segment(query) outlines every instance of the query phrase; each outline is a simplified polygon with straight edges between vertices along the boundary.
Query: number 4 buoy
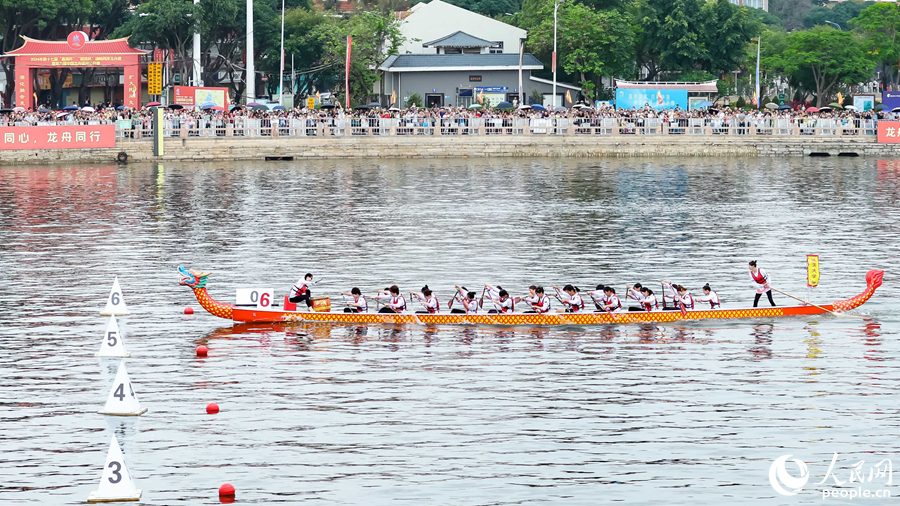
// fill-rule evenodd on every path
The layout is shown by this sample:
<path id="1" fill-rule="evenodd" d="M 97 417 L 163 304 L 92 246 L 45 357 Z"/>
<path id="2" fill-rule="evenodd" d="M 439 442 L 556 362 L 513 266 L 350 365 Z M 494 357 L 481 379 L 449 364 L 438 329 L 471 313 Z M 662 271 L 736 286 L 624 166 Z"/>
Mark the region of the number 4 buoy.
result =
<path id="1" fill-rule="evenodd" d="M 87 502 L 94 503 L 128 501 L 139 501 L 143 490 L 136 488 L 126 466 L 121 449 L 114 434 L 113 436 L 103 470 L 98 490 L 91 492 L 88 497 Z"/>
<path id="2" fill-rule="evenodd" d="M 107 357 L 128 358 L 131 354 L 127 352 L 124 346 L 124 336 L 120 331 L 115 316 L 111 316 L 104 334 L 100 349 L 95 355 L 98 357 Z"/>
<path id="3" fill-rule="evenodd" d="M 125 416 L 140 416 L 149 409 L 141 407 L 133 389 L 123 361 L 121 361 L 119 365 L 117 373 L 105 406 L 99 413 L 104 415 Z"/>
<path id="4" fill-rule="evenodd" d="M 130 314 L 125 303 L 121 288 L 117 277 L 116 277 L 105 307 L 100 316 L 122 316 Z"/>

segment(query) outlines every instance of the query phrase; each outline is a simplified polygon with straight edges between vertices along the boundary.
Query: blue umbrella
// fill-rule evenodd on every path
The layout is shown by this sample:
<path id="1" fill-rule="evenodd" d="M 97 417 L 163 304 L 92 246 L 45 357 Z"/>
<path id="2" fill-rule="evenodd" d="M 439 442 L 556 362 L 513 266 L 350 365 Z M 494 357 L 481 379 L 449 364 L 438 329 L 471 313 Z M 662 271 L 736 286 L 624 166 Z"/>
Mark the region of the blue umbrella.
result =
<path id="1" fill-rule="evenodd" d="M 703 101 L 697 104 L 700 107 L 710 107 L 714 105 L 711 101 Z"/>
<path id="2" fill-rule="evenodd" d="M 494 107 L 497 109 L 504 110 L 508 109 L 512 109 L 514 108 L 513 104 L 507 101 L 504 101 L 499 103 Z"/>
<path id="3" fill-rule="evenodd" d="M 75 105 L 71 105 L 63 108 L 64 111 L 76 111 L 80 108 L 79 107 Z"/>
<path id="4" fill-rule="evenodd" d="M 211 109 L 211 108 L 216 106 L 217 104 L 213 102 L 208 102 L 204 103 L 200 106 L 201 110 L 206 110 Z"/>
<path id="5" fill-rule="evenodd" d="M 788 110 L 793 109 L 792 106 L 787 105 L 783 105 L 779 107 L 779 110 Z"/>
<path id="6" fill-rule="evenodd" d="M 542 111 L 546 111 L 547 109 L 543 105 L 539 104 L 531 104 L 531 108 L 534 110 Z"/>
<path id="7" fill-rule="evenodd" d="M 118 110 L 123 110 L 128 109 L 128 107 L 123 105 L 121 105 L 115 108 Z"/>
<path id="8" fill-rule="evenodd" d="M 272 110 L 285 110 L 285 107 L 280 105 L 273 107 Z"/>

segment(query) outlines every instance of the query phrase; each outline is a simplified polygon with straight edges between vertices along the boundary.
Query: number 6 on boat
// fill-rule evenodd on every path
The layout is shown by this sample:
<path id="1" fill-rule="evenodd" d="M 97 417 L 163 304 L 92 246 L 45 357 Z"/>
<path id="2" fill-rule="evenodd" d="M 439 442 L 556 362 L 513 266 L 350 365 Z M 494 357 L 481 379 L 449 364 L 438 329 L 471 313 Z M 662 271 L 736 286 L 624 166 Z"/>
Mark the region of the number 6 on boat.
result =
<path id="1" fill-rule="evenodd" d="M 130 501 L 139 501 L 142 493 L 141 489 L 136 489 L 125 463 L 121 449 L 114 435 L 112 439 L 103 470 L 98 490 L 90 493 L 87 502 L 92 503 Z"/>
<path id="2" fill-rule="evenodd" d="M 121 361 L 112 387 L 106 403 L 103 410 L 99 411 L 100 414 L 118 416 L 140 416 L 149 409 L 141 407 L 135 394 L 129 378 L 123 361 Z"/>

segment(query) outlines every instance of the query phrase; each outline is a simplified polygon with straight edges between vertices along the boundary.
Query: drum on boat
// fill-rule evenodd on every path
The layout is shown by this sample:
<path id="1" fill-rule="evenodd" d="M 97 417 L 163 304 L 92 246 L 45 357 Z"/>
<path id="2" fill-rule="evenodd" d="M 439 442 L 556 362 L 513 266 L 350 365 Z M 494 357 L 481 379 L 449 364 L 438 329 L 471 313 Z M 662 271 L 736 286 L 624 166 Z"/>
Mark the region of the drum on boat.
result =
<path id="1" fill-rule="evenodd" d="M 331 310 L 331 303 L 329 297 L 319 297 L 311 299 L 311 302 L 313 311 L 320 312 L 327 312 Z"/>

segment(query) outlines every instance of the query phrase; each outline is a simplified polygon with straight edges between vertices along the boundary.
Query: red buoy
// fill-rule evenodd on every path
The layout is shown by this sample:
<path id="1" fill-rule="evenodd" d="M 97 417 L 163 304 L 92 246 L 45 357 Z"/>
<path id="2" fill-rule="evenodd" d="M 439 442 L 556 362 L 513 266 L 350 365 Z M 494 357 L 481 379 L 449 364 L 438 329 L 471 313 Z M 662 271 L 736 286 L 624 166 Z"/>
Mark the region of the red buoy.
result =
<path id="1" fill-rule="evenodd" d="M 235 487 L 228 483 L 224 483 L 226 484 L 221 485 L 219 489 L 219 494 L 220 498 L 229 498 L 233 499 L 235 495 Z M 227 501 L 230 502 L 232 501 Z"/>
<path id="2" fill-rule="evenodd" d="M 215 403 L 211 403 L 207 406 L 206 410 L 208 414 L 215 414 L 219 412 L 219 406 Z M 234 490 L 232 486 L 232 496 Z M 231 485 L 225 484 L 229 486 Z"/>
<path id="3" fill-rule="evenodd" d="M 194 312 L 193 308 L 189 306 L 184 309 L 184 314 L 189 315 L 193 314 Z"/>
<path id="4" fill-rule="evenodd" d="M 205 345 L 201 345 L 197 347 L 196 352 L 197 356 L 205 357 L 208 353 L 208 349 Z"/>

